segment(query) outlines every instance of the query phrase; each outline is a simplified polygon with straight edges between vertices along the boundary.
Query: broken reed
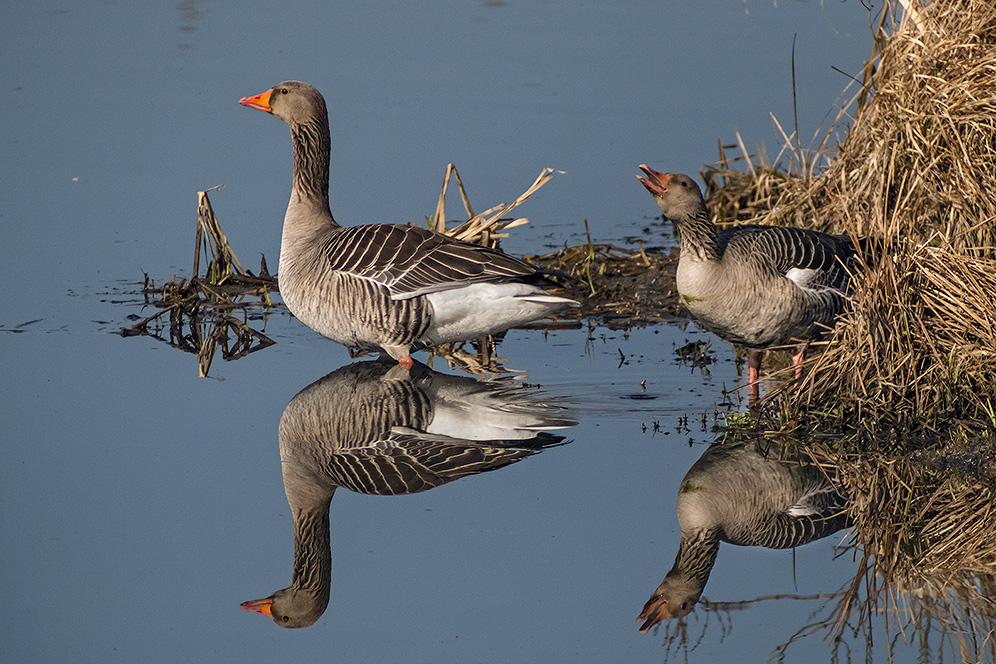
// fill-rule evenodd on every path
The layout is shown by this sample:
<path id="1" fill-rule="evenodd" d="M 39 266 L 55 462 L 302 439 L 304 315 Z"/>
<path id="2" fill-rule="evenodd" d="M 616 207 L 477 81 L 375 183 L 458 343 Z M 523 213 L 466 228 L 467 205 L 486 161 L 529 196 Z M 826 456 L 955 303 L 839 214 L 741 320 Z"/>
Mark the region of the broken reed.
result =
<path id="1" fill-rule="evenodd" d="M 919 10 L 916 22 L 890 20 L 896 6 L 888 3 L 878 18 L 873 53 L 862 69 L 853 98 L 854 116 L 843 142 L 835 146 L 825 135 L 814 156 L 805 154 L 797 140 L 782 133 L 788 169 L 762 159 L 755 165 L 738 138 L 743 157 L 731 160 L 721 145 L 721 161 L 703 172 L 713 210 L 736 221 L 794 225 L 873 239 L 855 281 L 852 313 L 838 325 L 823 355 L 810 358 L 802 389 L 778 391 L 800 407 L 797 412 L 837 426 L 869 426 L 937 429 L 953 417 L 976 420 L 983 427 L 994 427 L 993 409 L 996 404 L 996 239 L 996 4 L 988 0 L 937 0 Z M 820 158 L 826 166 L 819 173 L 812 165 Z"/>

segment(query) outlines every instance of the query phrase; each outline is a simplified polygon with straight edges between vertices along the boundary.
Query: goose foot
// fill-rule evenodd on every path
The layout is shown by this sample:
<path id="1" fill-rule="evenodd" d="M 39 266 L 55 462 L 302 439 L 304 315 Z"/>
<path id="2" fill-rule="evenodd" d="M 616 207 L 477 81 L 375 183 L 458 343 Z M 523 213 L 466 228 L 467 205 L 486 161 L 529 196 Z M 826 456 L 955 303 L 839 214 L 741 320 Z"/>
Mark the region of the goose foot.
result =
<path id="1" fill-rule="evenodd" d="M 408 370 L 411 370 L 414 364 L 414 362 L 410 355 L 406 355 L 406 356 L 398 359 L 398 364 Z"/>

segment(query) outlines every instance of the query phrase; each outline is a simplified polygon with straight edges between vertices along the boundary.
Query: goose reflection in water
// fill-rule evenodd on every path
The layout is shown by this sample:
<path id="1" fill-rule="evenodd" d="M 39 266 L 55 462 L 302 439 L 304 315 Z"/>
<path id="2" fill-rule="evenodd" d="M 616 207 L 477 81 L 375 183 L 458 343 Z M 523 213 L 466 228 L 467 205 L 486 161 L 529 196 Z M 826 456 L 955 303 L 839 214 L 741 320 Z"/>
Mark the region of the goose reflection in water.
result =
<path id="1" fill-rule="evenodd" d="M 691 468 L 681 482 L 677 500 L 677 514 L 680 530 L 680 544 L 674 565 L 645 606 L 636 621 L 644 621 L 640 629 L 643 634 L 665 618 L 682 618 L 691 612 L 704 590 L 722 541 L 743 546 L 760 546 L 777 549 L 799 546 L 830 535 L 848 525 L 844 498 L 817 466 L 778 461 L 779 446 L 769 441 L 759 440 L 735 445 L 713 444 Z"/>
<path id="2" fill-rule="evenodd" d="M 294 524 L 294 559 L 291 585 L 262 599 L 242 603 L 242 609 L 267 615 L 283 627 L 309 627 L 326 611 L 331 587 L 330 501 L 339 486 L 363 494 L 396 495 L 425 491 L 463 477 L 507 466 L 565 439 L 546 431 L 573 426 L 577 423 L 563 416 L 563 408 L 538 400 L 536 391 L 510 382 L 479 382 L 471 378 L 438 373 L 416 362 L 410 372 L 392 361 L 358 362 L 335 371 L 303 389 L 288 403 L 279 423 L 279 441 L 284 485 Z"/>

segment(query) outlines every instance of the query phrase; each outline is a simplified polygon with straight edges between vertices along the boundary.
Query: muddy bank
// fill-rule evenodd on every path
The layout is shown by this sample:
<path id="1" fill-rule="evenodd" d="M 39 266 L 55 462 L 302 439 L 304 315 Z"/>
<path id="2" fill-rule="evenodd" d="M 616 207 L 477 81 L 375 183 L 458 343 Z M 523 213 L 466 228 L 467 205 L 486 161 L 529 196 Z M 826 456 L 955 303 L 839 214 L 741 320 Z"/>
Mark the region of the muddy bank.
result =
<path id="1" fill-rule="evenodd" d="M 632 325 L 643 325 L 663 322 L 688 316 L 679 302 L 675 281 L 678 252 L 676 247 L 626 248 L 608 244 L 586 244 L 567 248 L 540 256 L 529 256 L 525 259 L 541 268 L 567 274 L 571 278 L 562 280 L 564 294 L 582 303 L 577 315 L 583 319 L 590 319 L 611 329 L 623 329 Z"/>

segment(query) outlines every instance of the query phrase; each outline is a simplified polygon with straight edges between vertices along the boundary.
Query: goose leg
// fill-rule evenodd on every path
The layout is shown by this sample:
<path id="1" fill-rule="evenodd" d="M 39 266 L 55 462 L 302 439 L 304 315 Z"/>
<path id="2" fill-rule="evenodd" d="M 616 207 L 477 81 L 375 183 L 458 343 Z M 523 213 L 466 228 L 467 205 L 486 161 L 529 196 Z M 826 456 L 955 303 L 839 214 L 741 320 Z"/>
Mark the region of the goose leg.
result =
<path id="1" fill-rule="evenodd" d="M 752 402 L 757 400 L 759 396 L 759 371 L 763 352 L 755 349 L 748 349 L 748 366 L 749 370 L 748 374 L 749 384 L 749 400 Z"/>
<path id="2" fill-rule="evenodd" d="M 796 380 L 799 380 L 802 376 L 804 355 L 809 343 L 804 343 L 797 346 L 797 352 L 792 357 L 792 362 L 794 369 L 794 375 Z"/>

